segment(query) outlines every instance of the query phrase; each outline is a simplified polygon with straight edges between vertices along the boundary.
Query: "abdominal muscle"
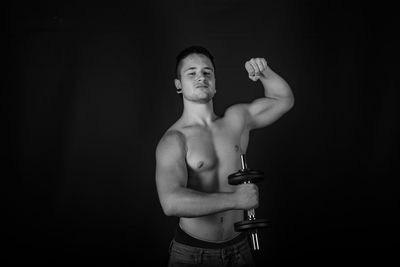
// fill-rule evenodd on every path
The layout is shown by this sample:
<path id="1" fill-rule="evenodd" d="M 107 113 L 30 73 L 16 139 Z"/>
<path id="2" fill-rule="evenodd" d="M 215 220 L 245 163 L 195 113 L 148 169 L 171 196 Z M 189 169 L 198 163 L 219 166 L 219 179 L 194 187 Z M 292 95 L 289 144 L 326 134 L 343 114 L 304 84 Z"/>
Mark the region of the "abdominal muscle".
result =
<path id="1" fill-rule="evenodd" d="M 193 237 L 204 241 L 213 242 L 222 242 L 230 240 L 239 235 L 239 232 L 235 232 L 234 227 L 235 222 L 243 220 L 243 211 L 237 210 L 231 210 L 219 213 L 211 215 L 193 218 L 180 218 L 179 225 L 185 232 Z"/>
<path id="2" fill-rule="evenodd" d="M 243 220 L 243 210 L 230 210 L 226 211 L 199 217 L 189 218 L 181 217 L 179 223 L 182 230 L 193 237 L 204 241 L 215 242 L 223 242 L 232 239 L 241 233 L 234 231 L 234 223 Z M 197 173 L 189 172 L 188 187 L 197 190 L 205 192 L 232 192 L 235 190 L 235 186 L 229 185 L 227 181 L 227 177 L 228 175 L 220 173 L 219 175 L 212 171 L 207 173 Z M 225 177 L 222 179 L 217 177 Z M 216 179 L 219 182 L 215 182 Z"/>

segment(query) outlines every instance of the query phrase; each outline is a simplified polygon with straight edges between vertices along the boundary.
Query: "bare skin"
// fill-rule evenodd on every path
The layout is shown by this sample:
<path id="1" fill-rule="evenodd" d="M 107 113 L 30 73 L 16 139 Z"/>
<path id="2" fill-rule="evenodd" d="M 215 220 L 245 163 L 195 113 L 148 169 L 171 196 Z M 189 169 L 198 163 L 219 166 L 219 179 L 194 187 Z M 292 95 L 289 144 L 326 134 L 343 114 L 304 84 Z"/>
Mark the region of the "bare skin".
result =
<path id="1" fill-rule="evenodd" d="M 183 60 L 181 66 L 181 78 L 175 80 L 176 89 L 183 95 L 184 110 L 181 118 L 168 129 L 158 144 L 156 154 L 156 183 L 161 205 L 166 215 L 180 217 L 179 223 L 181 228 L 190 235 L 201 240 L 213 242 L 222 242 L 234 238 L 238 233 L 234 231 L 234 223 L 243 220 L 243 210 L 247 210 L 258 206 L 258 190 L 255 184 L 247 184 L 232 186 L 228 184 L 228 176 L 240 169 L 240 154 L 246 153 L 249 141 L 249 134 L 251 130 L 264 127 L 276 120 L 293 106 L 293 96 L 289 87 L 285 81 L 268 67 L 264 59 L 252 59 L 244 64 L 250 79 L 254 81 L 261 81 L 265 90 L 265 97 L 256 100 L 249 104 L 240 104 L 234 105 L 227 109 L 223 117 L 219 117 L 214 114 L 212 99 L 216 92 L 213 68 L 211 61 L 205 56 L 197 54 L 191 54 Z"/>

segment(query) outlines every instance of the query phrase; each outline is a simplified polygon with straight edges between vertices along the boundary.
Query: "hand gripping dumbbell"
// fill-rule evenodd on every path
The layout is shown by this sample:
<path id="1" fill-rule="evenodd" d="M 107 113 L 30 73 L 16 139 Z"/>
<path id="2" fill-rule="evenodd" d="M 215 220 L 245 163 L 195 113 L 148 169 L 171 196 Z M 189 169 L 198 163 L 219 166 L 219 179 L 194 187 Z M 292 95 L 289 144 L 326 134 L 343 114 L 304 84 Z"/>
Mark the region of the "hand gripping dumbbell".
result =
<path id="1" fill-rule="evenodd" d="M 251 237 L 252 249 L 255 250 L 259 250 L 259 244 L 258 240 L 257 229 L 263 228 L 267 228 L 271 227 L 271 222 L 265 219 L 256 219 L 254 209 L 249 209 L 251 210 L 244 211 L 245 221 L 236 222 L 234 225 L 236 232 L 248 231 Z M 241 168 L 239 171 L 228 176 L 228 183 L 232 185 L 236 185 L 246 183 L 256 183 L 262 181 L 264 178 L 264 172 L 248 169 L 246 161 L 244 154 L 241 154 Z"/>

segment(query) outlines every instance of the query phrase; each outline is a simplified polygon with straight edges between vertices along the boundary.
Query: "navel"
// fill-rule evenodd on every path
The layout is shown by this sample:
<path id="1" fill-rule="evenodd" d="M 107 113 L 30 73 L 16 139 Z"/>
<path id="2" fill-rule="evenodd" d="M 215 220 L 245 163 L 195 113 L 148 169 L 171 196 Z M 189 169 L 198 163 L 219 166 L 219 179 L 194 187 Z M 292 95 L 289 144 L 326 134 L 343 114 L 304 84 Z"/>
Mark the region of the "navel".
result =
<path id="1" fill-rule="evenodd" d="M 197 168 L 199 168 L 200 169 L 204 164 L 203 160 L 202 162 L 201 160 L 199 163 L 198 161 Z"/>
<path id="2" fill-rule="evenodd" d="M 238 152 L 239 150 L 239 146 L 237 145 L 235 145 L 235 151 Z"/>

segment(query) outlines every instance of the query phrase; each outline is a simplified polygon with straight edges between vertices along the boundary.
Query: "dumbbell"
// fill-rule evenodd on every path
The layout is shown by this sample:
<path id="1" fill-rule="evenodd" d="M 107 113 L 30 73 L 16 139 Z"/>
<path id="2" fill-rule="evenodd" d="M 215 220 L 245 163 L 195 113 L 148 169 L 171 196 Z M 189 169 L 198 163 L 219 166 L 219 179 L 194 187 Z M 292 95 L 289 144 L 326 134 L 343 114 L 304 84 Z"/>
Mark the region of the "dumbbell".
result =
<path id="1" fill-rule="evenodd" d="M 271 228 L 271 222 L 265 219 L 256 219 L 254 209 L 249 209 L 251 210 L 244 211 L 244 217 L 247 218 L 243 221 L 237 222 L 234 225 L 235 231 L 240 232 L 244 231 L 248 231 L 251 237 L 252 249 L 255 250 L 259 250 L 259 244 L 257 230 L 263 228 Z M 247 166 L 246 159 L 244 154 L 241 154 L 241 168 L 239 171 L 228 176 L 228 183 L 231 185 L 236 185 L 246 183 L 258 183 L 264 179 L 264 172 L 248 169 Z"/>

